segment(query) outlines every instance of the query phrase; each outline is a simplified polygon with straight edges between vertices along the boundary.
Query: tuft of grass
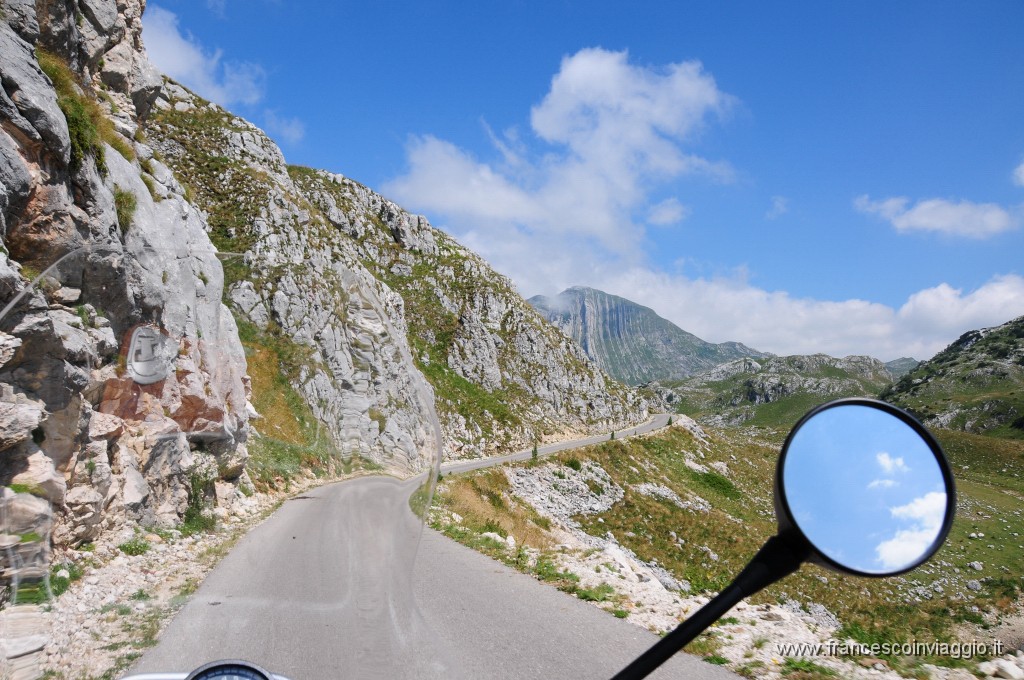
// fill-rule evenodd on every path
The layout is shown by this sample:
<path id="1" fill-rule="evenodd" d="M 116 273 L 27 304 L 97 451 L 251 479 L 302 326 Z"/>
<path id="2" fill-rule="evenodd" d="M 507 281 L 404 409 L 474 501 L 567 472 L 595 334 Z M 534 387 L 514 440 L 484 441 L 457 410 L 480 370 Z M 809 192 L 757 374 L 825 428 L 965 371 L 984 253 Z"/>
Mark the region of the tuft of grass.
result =
<path id="1" fill-rule="evenodd" d="M 102 175 L 106 173 L 104 143 L 108 144 L 129 161 L 134 160 L 136 156 L 131 143 L 119 134 L 104 113 L 101 106 L 90 90 L 77 81 L 76 75 L 62 58 L 41 48 L 37 48 L 36 57 L 41 69 L 50 79 L 57 93 L 58 105 L 67 120 L 71 142 L 71 169 L 78 170 L 87 157 L 92 157 Z"/>
<path id="2" fill-rule="evenodd" d="M 570 468 L 578 472 L 582 470 L 582 463 L 578 458 L 574 457 L 570 457 L 565 460 L 565 465 Z"/>
<path id="3" fill-rule="evenodd" d="M 151 547 L 150 543 L 140 537 L 135 537 L 117 546 L 123 553 L 132 556 L 137 556 L 146 553 Z"/>
<path id="4" fill-rule="evenodd" d="M 137 206 L 137 199 L 133 193 L 115 185 L 114 192 L 114 202 L 118 225 L 122 234 L 126 233 L 131 226 Z"/>
<path id="5" fill-rule="evenodd" d="M 575 593 L 578 598 L 585 601 L 599 602 L 603 602 L 607 600 L 616 593 L 614 589 L 610 584 L 602 583 L 594 588 L 577 588 Z"/>
<path id="6" fill-rule="evenodd" d="M 745 663 L 734 670 L 740 676 L 748 678 L 755 678 L 763 675 L 764 663 L 756 660 Z"/>
<path id="7" fill-rule="evenodd" d="M 834 670 L 819 665 L 809 660 L 787 657 L 784 661 L 782 667 L 782 675 L 797 680 L 821 680 L 825 678 L 831 678 L 837 675 Z"/>
<path id="8" fill-rule="evenodd" d="M 163 198 L 158 192 L 155 181 L 149 174 L 143 174 L 140 176 L 154 202 L 159 202 L 163 200 Z"/>

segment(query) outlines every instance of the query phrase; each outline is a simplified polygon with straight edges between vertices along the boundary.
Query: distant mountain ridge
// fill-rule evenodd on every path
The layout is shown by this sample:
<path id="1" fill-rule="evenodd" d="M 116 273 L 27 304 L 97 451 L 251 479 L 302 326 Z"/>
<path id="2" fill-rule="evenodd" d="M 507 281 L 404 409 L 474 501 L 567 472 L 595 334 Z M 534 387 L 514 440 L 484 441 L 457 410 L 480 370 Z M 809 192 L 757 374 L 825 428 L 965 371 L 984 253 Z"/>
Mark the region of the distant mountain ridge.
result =
<path id="1" fill-rule="evenodd" d="M 874 396 L 891 384 L 892 376 L 886 364 L 867 356 L 832 357 L 822 354 L 775 357 L 759 360 L 746 358 L 727 363 L 681 381 L 658 385 L 656 389 L 668 405 L 703 422 L 716 425 L 736 425 L 746 423 L 790 427 L 810 408 L 831 399 L 856 396 Z"/>
<path id="2" fill-rule="evenodd" d="M 1024 317 L 1020 317 L 999 326 L 968 331 L 942 351 L 909 372 L 883 393 L 881 397 L 911 410 L 930 426 L 1017 439 L 1024 438 Z"/>
<path id="3" fill-rule="evenodd" d="M 612 377 L 633 386 L 653 381 L 678 380 L 733 360 L 749 357 L 760 358 L 772 356 L 736 342 L 711 343 L 681 329 L 652 310 L 627 299 L 592 288 L 578 286 L 567 289 L 555 297 L 535 296 L 527 300 L 549 321 L 578 343 L 590 358 Z"/>

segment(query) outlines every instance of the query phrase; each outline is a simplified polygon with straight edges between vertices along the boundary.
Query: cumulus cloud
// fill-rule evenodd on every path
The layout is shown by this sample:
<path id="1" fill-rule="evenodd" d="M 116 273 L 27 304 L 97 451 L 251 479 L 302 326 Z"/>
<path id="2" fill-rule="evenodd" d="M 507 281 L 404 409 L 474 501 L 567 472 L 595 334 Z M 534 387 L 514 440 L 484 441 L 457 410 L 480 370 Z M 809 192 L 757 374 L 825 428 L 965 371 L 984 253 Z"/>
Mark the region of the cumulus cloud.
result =
<path id="1" fill-rule="evenodd" d="M 1024 276 L 999 275 L 977 289 L 969 292 L 943 284 L 914 293 L 900 308 L 862 300 L 829 301 L 795 297 L 783 291 L 769 291 L 750 285 L 742 276 L 694 279 L 641 267 L 597 271 L 593 264 L 573 270 L 572 284 L 592 285 L 648 306 L 677 325 L 709 341 L 739 340 L 760 350 L 784 354 L 805 354 L 822 352 L 835 356 L 866 354 L 885 360 L 908 356 L 920 359 L 929 358 L 967 330 L 996 325 L 1024 314 Z M 555 266 L 545 271 L 560 283 L 567 275 Z M 559 260 L 562 267 L 572 268 L 577 261 L 568 258 Z"/>
<path id="2" fill-rule="evenodd" d="M 144 37 L 149 58 L 163 73 L 189 87 L 202 96 L 226 107 L 239 103 L 252 105 L 262 101 L 265 91 L 266 73 L 260 65 L 250 62 L 224 60 L 222 50 L 207 50 L 190 33 L 181 31 L 178 18 L 175 14 L 158 6 L 150 6 L 144 16 Z"/>
<path id="3" fill-rule="evenodd" d="M 515 281 L 522 292 L 553 294 L 572 285 L 590 285 L 650 307 L 684 329 L 712 342 L 737 340 L 764 351 L 786 354 L 823 352 L 837 356 L 868 354 L 886 360 L 906 356 L 927 359 L 968 329 L 999 324 L 1024 313 L 1024 278 L 1016 275 L 997 276 L 975 290 L 960 290 L 943 283 L 919 291 L 898 307 L 857 299 L 832 301 L 803 298 L 750 285 L 743 273 L 703 278 L 651 269 L 646 263 L 646 228 L 687 219 L 688 207 L 678 198 L 661 200 L 666 184 L 692 178 L 707 182 L 732 181 L 734 173 L 729 163 L 692 154 L 693 141 L 710 123 L 727 115 L 737 104 L 696 61 L 656 68 L 631 64 L 627 53 L 588 48 L 565 58 L 546 95 L 531 110 L 530 125 L 497 133 L 488 129 L 494 158 L 483 158 L 431 135 L 413 136 L 407 143 L 407 171 L 384 186 L 384 193 L 412 209 L 430 213 L 445 228 Z M 785 197 L 776 196 L 771 205 L 777 215 L 790 206 Z"/>
<path id="4" fill-rule="evenodd" d="M 876 459 L 879 465 L 886 474 L 901 473 L 909 472 L 909 468 L 905 463 L 903 457 L 892 457 L 888 452 L 881 452 L 876 455 Z"/>
<path id="5" fill-rule="evenodd" d="M 773 196 L 771 199 L 771 206 L 765 215 L 765 219 L 772 220 L 776 219 L 787 213 L 789 209 L 789 202 L 787 198 L 782 196 Z"/>
<path id="6" fill-rule="evenodd" d="M 299 118 L 279 116 L 274 110 L 267 110 L 264 114 L 264 121 L 266 130 L 272 137 L 280 139 L 290 144 L 297 144 L 303 140 L 305 135 L 305 126 Z"/>
<path id="7" fill-rule="evenodd" d="M 669 198 L 652 206 L 647 215 L 647 223 L 658 226 L 666 226 L 678 223 L 686 219 L 692 212 L 690 208 L 684 205 L 677 198 Z"/>
<path id="8" fill-rule="evenodd" d="M 1024 162 L 1016 167 L 1013 173 L 1013 183 L 1018 186 L 1024 187 Z"/>
<path id="9" fill-rule="evenodd" d="M 910 199 L 903 197 L 895 197 L 873 202 L 866 194 L 855 199 L 854 205 L 859 211 L 878 216 L 892 224 L 895 229 L 900 232 L 927 231 L 972 238 L 983 239 L 1016 228 L 1019 224 L 1019 218 L 1003 207 L 990 203 L 979 204 L 964 200 L 953 202 L 942 199 L 927 199 L 910 206 Z"/>
<path id="10" fill-rule="evenodd" d="M 904 568 L 918 560 L 938 536 L 946 510 L 947 497 L 944 492 L 931 492 L 905 505 L 891 508 L 890 512 L 894 519 L 906 521 L 911 526 L 897 531 L 893 537 L 879 544 L 876 548 L 877 559 L 883 568 L 894 570 Z"/>
<path id="11" fill-rule="evenodd" d="M 662 69 L 631 64 L 626 53 L 593 48 L 564 58 L 545 98 L 530 110 L 531 137 L 499 138 L 490 134 L 499 157 L 494 163 L 478 159 L 450 143 L 431 136 L 412 137 L 407 146 L 408 172 L 385 185 L 385 192 L 406 205 L 444 216 L 448 226 L 466 239 L 493 244 L 483 252 L 487 256 L 494 247 L 507 251 L 523 238 L 535 239 L 534 246 L 546 242 L 558 251 L 619 253 L 628 259 L 638 257 L 644 234 L 643 222 L 666 224 L 685 219 L 688 209 L 673 198 L 656 206 L 648 205 L 654 186 L 690 174 L 721 182 L 731 181 L 734 173 L 728 163 L 706 159 L 687 152 L 684 147 L 712 117 L 723 115 L 732 107 L 733 98 L 720 90 L 698 62 L 673 63 Z"/>
<path id="12" fill-rule="evenodd" d="M 869 483 L 867 488 L 872 490 L 877 489 L 885 489 L 892 488 L 898 485 L 897 481 L 890 479 L 876 479 Z"/>

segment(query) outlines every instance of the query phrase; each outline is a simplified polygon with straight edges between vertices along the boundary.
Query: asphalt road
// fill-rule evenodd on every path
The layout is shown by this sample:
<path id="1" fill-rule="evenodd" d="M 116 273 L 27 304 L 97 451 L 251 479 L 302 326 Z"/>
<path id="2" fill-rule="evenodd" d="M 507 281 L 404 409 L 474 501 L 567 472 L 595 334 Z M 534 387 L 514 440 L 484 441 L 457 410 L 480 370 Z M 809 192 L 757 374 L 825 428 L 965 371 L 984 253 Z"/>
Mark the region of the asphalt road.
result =
<path id="1" fill-rule="evenodd" d="M 214 659 L 245 658 L 294 680 L 386 678 L 437 678 L 596 679 L 609 677 L 658 639 L 652 634 L 466 548 L 430 530 L 422 531 L 407 502 L 416 483 L 372 476 L 322 487 L 286 502 L 273 516 L 249 533 L 213 571 L 132 672 L 187 671 Z M 713 680 L 739 677 L 691 656 L 678 655 L 651 677 Z"/>
<path id="2" fill-rule="evenodd" d="M 529 459 L 532 455 L 532 449 L 526 449 L 503 456 L 445 463 L 440 467 L 443 474 L 464 472 L 509 462 Z M 580 439 L 540 446 L 538 448 L 538 457 L 546 456 L 562 451 L 604 442 L 610 440 L 610 433 Z M 653 431 L 664 427 L 668 424 L 669 414 L 655 414 L 650 420 L 641 425 L 615 432 L 616 438 L 624 438 Z"/>

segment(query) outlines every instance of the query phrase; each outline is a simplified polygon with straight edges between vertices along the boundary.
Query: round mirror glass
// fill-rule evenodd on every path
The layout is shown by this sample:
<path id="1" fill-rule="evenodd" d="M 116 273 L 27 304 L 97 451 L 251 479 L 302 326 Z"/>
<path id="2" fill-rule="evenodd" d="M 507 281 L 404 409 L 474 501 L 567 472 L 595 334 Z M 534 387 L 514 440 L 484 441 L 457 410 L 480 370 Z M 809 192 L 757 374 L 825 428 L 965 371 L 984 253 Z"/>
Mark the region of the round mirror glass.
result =
<path id="1" fill-rule="evenodd" d="M 939 446 L 923 427 L 907 414 L 881 402 L 858 400 L 832 403 L 812 412 L 791 432 L 780 459 L 779 490 L 790 521 L 804 534 L 828 566 L 863 575 L 893 575 L 913 568 L 931 556 L 941 544 L 950 526 L 955 502 L 951 473 Z"/>

